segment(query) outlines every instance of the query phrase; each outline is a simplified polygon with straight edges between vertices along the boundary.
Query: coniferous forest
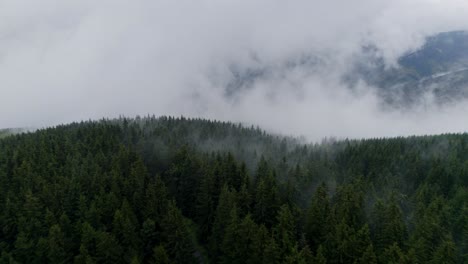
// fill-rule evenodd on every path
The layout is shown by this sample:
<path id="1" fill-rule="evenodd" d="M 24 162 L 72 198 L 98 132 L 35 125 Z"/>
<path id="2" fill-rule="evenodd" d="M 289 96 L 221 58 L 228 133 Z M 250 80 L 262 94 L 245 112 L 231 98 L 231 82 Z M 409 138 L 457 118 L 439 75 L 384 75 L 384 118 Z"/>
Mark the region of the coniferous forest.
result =
<path id="1" fill-rule="evenodd" d="M 326 141 L 319 144 L 305 144 L 296 138 L 271 135 L 255 127 L 246 127 L 238 124 L 197 119 L 141 117 L 74 123 L 6 137 L 0 140 L 0 263 L 319 263 L 468 263 L 468 134 L 453 134 L 385 139 Z"/>

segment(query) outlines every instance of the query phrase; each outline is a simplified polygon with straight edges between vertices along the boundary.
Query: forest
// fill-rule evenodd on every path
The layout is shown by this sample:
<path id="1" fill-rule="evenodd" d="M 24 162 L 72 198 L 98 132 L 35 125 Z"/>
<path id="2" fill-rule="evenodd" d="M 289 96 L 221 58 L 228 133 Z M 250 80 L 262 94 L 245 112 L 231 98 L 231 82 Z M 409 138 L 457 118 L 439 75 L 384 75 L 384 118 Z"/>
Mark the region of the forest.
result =
<path id="1" fill-rule="evenodd" d="M 68 124 L 15 135 L 4 135 L 0 142 L 0 263 L 301 263 L 383 263 L 468 263 L 468 134 L 457 134 L 352 140 L 330 140 L 312 144 L 296 138 L 270 134 L 257 127 L 227 122 L 185 118 L 147 116 L 143 117 L 108 119 Z"/>

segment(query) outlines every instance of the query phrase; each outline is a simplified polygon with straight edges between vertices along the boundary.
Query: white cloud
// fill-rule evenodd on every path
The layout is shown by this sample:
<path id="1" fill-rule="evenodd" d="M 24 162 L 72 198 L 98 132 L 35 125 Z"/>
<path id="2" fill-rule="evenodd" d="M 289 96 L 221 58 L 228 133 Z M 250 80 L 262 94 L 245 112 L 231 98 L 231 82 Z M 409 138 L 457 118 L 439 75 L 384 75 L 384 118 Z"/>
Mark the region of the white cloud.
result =
<path id="1" fill-rule="evenodd" d="M 441 112 L 435 108 L 422 112 L 404 113 L 384 113 L 379 110 L 377 98 L 365 86 L 359 96 L 349 93 L 339 82 L 339 75 L 348 68 L 350 58 L 366 43 L 372 43 L 381 48 L 386 59 L 391 62 L 408 50 L 418 48 L 425 36 L 442 31 L 465 29 L 468 24 L 468 4 L 458 0 L 405 0 L 307 1 L 251 0 L 247 1 L 211 0 L 190 1 L 108 0 L 99 1 L 83 0 L 62 1 L 58 0 L 0 0 L 0 127 L 27 126 L 40 126 L 91 118 L 152 113 L 157 114 L 200 116 L 258 124 L 276 132 L 307 135 L 312 139 L 333 135 L 343 137 L 387 136 L 419 133 L 434 133 L 465 130 L 468 126 L 456 125 L 456 121 L 463 120 L 463 106 L 454 106 Z M 244 91 L 234 100 L 224 98 L 225 86 L 233 78 L 230 68 L 234 65 L 240 69 L 283 69 L 285 63 L 305 55 L 319 57 L 324 64 L 320 70 L 311 72 L 309 67 L 299 65 L 285 71 L 275 71 L 270 75 L 252 83 L 252 89 Z"/>

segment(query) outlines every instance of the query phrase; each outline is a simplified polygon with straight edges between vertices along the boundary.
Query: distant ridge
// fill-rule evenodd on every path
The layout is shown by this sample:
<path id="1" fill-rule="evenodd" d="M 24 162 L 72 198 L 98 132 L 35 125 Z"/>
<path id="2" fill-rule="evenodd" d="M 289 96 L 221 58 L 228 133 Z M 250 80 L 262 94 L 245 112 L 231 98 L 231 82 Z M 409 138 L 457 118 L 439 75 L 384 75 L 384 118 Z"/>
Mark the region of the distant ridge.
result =
<path id="1" fill-rule="evenodd" d="M 389 67 L 373 48 L 365 48 L 363 57 L 356 60 L 355 67 L 345 78 L 352 87 L 361 79 L 369 85 L 375 87 L 384 104 L 392 108 L 414 108 L 425 102 L 428 97 L 437 105 L 444 105 L 456 102 L 468 98 L 468 33 L 464 31 L 453 31 L 440 33 L 426 38 L 426 43 L 418 50 L 412 51 L 398 59 L 398 67 Z"/>
<path id="2" fill-rule="evenodd" d="M 16 128 L 7 128 L 5 129 L 0 129 L 0 139 L 11 135 L 18 134 L 24 132 L 30 131 L 33 129 Z"/>

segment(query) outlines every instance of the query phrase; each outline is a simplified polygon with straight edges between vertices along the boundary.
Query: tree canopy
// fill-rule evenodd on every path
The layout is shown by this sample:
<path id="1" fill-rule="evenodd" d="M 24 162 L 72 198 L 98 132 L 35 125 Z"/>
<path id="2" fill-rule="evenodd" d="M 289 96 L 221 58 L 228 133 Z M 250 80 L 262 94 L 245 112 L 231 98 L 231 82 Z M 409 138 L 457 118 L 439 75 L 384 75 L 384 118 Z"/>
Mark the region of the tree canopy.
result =
<path id="1" fill-rule="evenodd" d="M 321 144 L 306 144 L 294 138 L 271 135 L 258 128 L 231 123 L 197 119 L 149 116 L 74 123 L 6 137 L 0 140 L 0 263 L 411 263 L 468 263 L 468 134 L 459 134 L 383 139 L 329 141 Z"/>

